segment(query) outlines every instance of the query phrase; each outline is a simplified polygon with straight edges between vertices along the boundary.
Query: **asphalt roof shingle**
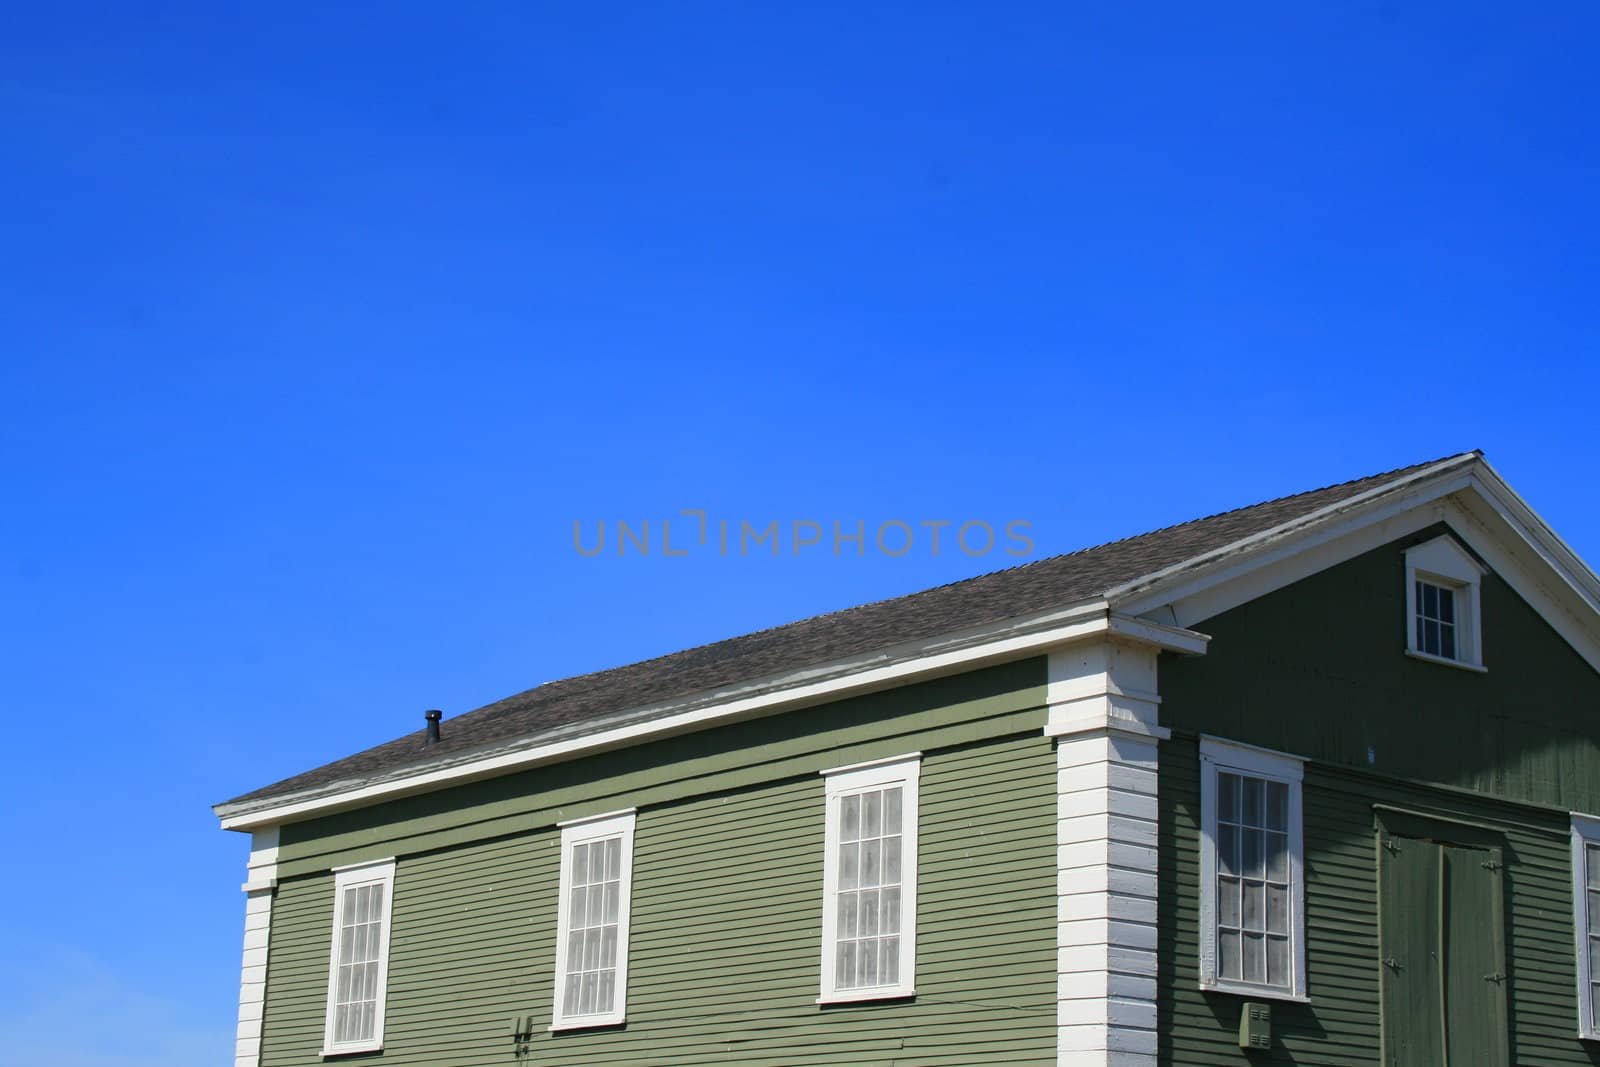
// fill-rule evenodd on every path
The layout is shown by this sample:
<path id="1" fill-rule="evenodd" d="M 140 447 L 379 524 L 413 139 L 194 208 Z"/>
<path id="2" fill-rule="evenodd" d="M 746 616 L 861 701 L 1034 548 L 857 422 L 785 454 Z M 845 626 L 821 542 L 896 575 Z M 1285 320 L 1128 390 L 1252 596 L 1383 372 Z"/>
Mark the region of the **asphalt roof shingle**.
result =
<path id="1" fill-rule="evenodd" d="M 870 603 L 599 672 L 549 682 L 446 721 L 440 743 L 423 749 L 421 730 L 229 800 L 229 807 L 426 767 L 474 750 L 508 744 L 634 708 L 876 651 L 907 642 L 1070 605 L 1348 499 L 1442 461 L 1436 460 L 1262 503 L 887 600 Z"/>

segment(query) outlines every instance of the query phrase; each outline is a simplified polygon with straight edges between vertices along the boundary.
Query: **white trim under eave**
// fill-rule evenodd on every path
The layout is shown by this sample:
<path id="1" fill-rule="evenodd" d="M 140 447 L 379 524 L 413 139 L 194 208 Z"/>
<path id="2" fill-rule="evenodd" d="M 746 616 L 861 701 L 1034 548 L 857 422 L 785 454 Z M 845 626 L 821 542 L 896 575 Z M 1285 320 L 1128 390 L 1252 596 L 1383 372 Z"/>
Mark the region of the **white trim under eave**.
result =
<path id="1" fill-rule="evenodd" d="M 715 726 L 790 710 L 1038 654 L 1060 644 L 1108 634 L 1178 652 L 1203 653 L 1209 638 L 1203 634 L 1108 612 L 1103 601 L 1096 600 L 1067 608 L 978 628 L 699 695 L 686 700 L 634 709 L 609 719 L 617 725 L 538 744 L 525 742 L 515 749 L 472 753 L 443 766 L 365 784 L 348 782 L 307 794 L 267 800 L 255 805 L 217 805 L 223 829 L 242 830 L 317 817 L 396 798 Z"/>

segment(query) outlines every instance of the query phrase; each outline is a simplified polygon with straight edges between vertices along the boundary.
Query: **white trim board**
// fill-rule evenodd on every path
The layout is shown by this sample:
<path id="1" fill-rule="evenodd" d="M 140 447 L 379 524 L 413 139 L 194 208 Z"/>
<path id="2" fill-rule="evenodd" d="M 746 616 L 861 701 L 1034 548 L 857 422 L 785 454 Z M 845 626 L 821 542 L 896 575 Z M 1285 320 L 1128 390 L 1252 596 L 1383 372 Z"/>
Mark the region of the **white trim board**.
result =
<path id="1" fill-rule="evenodd" d="M 241 887 L 246 895 L 246 906 L 234 1067 L 258 1067 L 260 1059 L 273 899 L 275 895 L 279 832 L 275 826 L 255 831 L 247 867 L 247 879 Z"/>

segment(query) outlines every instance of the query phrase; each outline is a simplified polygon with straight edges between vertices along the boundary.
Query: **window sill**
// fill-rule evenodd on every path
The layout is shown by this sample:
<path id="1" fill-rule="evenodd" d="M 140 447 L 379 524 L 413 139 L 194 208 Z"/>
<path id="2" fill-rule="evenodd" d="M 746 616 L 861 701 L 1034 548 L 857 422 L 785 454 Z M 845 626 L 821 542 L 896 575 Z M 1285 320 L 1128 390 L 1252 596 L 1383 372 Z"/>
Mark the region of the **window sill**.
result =
<path id="1" fill-rule="evenodd" d="M 1409 657 L 1427 662 L 1480 673 L 1487 673 L 1487 668 L 1479 664 L 1447 658 L 1407 648 L 1404 653 Z"/>
<path id="2" fill-rule="evenodd" d="M 1253 999 L 1308 1004 L 1312 1001 L 1308 995 L 1277 989 L 1224 982 L 1209 984 L 1202 983 L 1198 986 L 1202 992 L 1228 994 Z"/>
<path id="3" fill-rule="evenodd" d="M 325 1059 L 379 1052 L 383 1051 L 383 1044 L 381 1040 L 361 1045 L 348 1045 L 335 1048 L 325 1048 L 321 1050 L 320 1056 Z"/>
<path id="4" fill-rule="evenodd" d="M 624 1014 L 614 1013 L 603 1016 L 595 1016 L 555 1022 L 548 1027 L 548 1033 L 596 1029 L 623 1025 L 626 1020 Z"/>
<path id="5" fill-rule="evenodd" d="M 911 998 L 916 995 L 914 988 L 908 987 L 901 988 L 856 990 L 842 991 L 818 997 L 815 1003 L 822 1005 L 845 1004 Z"/>

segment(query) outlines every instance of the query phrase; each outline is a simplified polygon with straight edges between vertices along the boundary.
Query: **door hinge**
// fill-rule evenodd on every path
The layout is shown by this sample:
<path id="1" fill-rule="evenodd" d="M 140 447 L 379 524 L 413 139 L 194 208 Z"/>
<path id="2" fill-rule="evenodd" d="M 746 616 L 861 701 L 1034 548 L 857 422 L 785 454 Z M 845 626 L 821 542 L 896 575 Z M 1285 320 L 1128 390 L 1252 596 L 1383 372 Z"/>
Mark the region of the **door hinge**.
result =
<path id="1" fill-rule="evenodd" d="M 1402 968 L 1400 963 L 1395 957 L 1388 957 L 1381 960 L 1382 965 L 1397 971 Z"/>
<path id="2" fill-rule="evenodd" d="M 1392 854 L 1399 854 L 1400 848 L 1391 837 L 1383 841 L 1383 847 Z"/>
<path id="3" fill-rule="evenodd" d="M 1497 871 L 1501 869 L 1502 865 L 1499 861 L 1491 860 L 1482 861 L 1481 865 L 1484 870 Z"/>
<path id="4" fill-rule="evenodd" d="M 1506 974 L 1497 972 L 1490 974 L 1484 976 L 1484 980 L 1487 981 L 1498 983 L 1505 981 L 1507 977 Z"/>

